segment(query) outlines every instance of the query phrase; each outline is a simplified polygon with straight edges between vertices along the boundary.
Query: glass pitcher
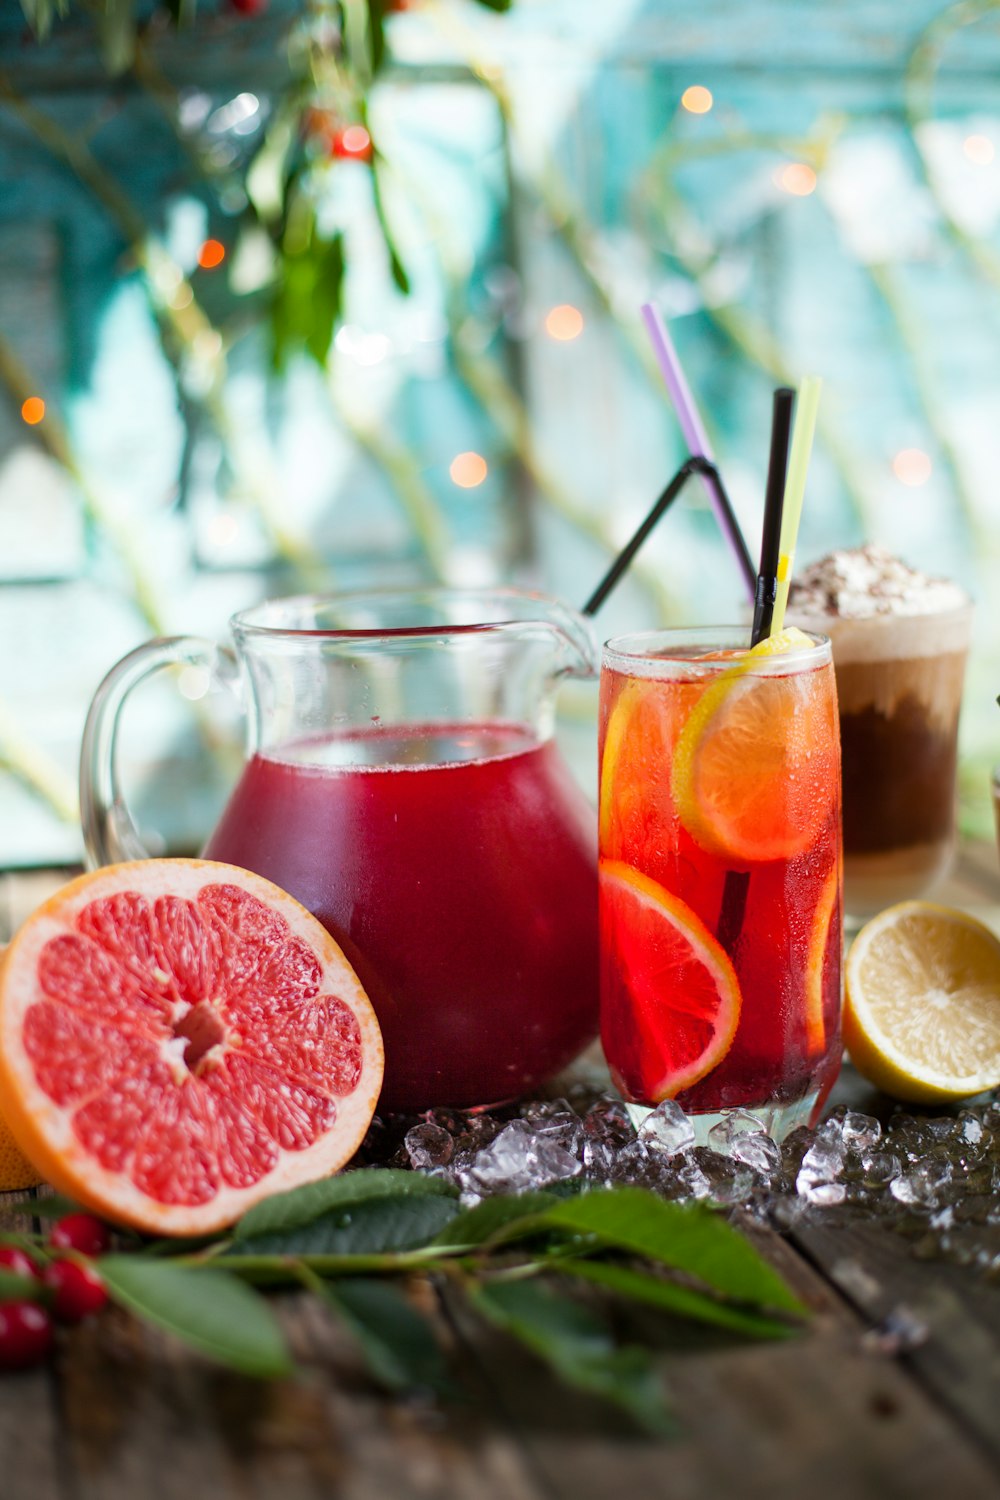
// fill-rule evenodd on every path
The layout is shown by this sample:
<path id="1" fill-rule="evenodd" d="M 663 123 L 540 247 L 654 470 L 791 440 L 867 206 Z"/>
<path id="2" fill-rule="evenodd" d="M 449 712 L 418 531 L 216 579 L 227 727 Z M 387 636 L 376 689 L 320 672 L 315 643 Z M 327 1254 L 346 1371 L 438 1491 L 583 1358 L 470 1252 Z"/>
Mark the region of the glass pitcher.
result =
<path id="1" fill-rule="evenodd" d="M 381 1108 L 484 1107 L 527 1094 L 568 1064 L 596 1035 L 598 1016 L 596 817 L 553 745 L 554 696 L 561 677 L 595 675 L 595 648 L 583 617 L 543 595 L 516 590 L 434 590 L 293 598 L 268 602 L 234 616 L 231 627 L 247 713 L 248 761 L 203 855 L 254 870 L 290 892 L 323 922 L 353 962 L 379 1016 L 387 1053 Z M 197 636 L 151 641 L 124 658 L 103 681 L 88 715 L 81 760 L 81 806 L 88 859 L 93 865 L 147 856 L 122 798 L 116 767 L 116 728 L 126 695 L 142 679 L 167 664 L 216 662 L 219 648 Z"/>

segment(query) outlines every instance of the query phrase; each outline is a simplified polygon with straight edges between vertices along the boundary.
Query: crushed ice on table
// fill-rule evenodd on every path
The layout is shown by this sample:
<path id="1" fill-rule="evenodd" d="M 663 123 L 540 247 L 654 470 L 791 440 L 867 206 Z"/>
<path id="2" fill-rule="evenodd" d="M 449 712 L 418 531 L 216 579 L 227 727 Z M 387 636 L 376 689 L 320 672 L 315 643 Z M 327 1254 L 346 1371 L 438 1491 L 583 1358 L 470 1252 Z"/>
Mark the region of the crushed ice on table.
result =
<path id="1" fill-rule="evenodd" d="M 753 1114 L 736 1108 L 709 1129 L 706 1144 L 696 1144 L 693 1122 L 673 1100 L 661 1103 L 635 1127 L 621 1099 L 580 1084 L 565 1098 L 532 1102 L 479 1114 L 433 1109 L 420 1116 L 377 1121 L 367 1141 L 367 1159 L 392 1162 L 451 1180 L 469 1206 L 495 1193 L 553 1189 L 565 1192 L 618 1184 L 641 1185 L 673 1201 L 698 1201 L 745 1213 L 782 1231 L 815 1221 L 832 1226 L 875 1217 L 913 1242 L 913 1253 L 921 1258 L 944 1259 L 971 1266 L 1000 1283 L 1000 1098 L 977 1102 L 948 1113 L 916 1115 L 900 1109 L 883 1121 L 853 1109 L 837 1108 L 816 1128 L 796 1127 L 779 1146 Z M 891 1345 L 899 1330 L 887 1329 L 885 1343 Z"/>

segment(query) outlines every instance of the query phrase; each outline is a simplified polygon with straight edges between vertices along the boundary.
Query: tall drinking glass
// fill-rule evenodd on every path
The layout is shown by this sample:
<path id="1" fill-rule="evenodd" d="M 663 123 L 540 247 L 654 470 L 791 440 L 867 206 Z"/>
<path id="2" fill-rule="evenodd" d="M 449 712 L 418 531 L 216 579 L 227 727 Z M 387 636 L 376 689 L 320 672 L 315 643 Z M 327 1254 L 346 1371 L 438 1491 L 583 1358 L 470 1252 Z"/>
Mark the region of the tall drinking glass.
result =
<path id="1" fill-rule="evenodd" d="M 691 1115 L 702 1138 L 727 1109 L 750 1110 L 777 1137 L 816 1116 L 839 1071 L 842 940 L 842 870 L 840 756 L 836 691 L 828 639 L 810 636 L 808 646 L 783 654 L 747 654 L 745 627 L 669 630 L 613 639 L 605 646 L 601 686 L 600 886 L 602 1040 L 612 1075 L 628 1101 L 650 1106 L 672 1097 Z"/>

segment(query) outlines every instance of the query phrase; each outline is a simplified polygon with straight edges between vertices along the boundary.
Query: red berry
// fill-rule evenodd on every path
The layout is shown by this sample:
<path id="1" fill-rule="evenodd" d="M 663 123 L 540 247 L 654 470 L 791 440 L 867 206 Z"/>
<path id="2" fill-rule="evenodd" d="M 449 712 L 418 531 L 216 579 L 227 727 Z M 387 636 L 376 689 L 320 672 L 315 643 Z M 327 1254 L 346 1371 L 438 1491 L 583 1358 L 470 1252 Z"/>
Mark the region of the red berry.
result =
<path id="1" fill-rule="evenodd" d="M 110 1244 L 110 1237 L 106 1226 L 92 1215 L 84 1213 L 72 1213 L 58 1220 L 48 1238 L 52 1247 L 62 1250 L 72 1250 L 87 1256 L 97 1256 L 106 1252 Z"/>
<path id="2" fill-rule="evenodd" d="M 75 1323 L 100 1310 L 108 1302 L 108 1294 L 103 1281 L 94 1268 L 69 1260 L 55 1260 L 46 1267 L 42 1279 L 54 1294 L 52 1309 L 57 1320 L 68 1323 Z"/>
<path id="3" fill-rule="evenodd" d="M 38 1278 L 40 1274 L 35 1264 L 25 1252 L 18 1248 L 10 1246 L 0 1246 L 0 1269 L 8 1271 L 28 1277 Z"/>
<path id="4" fill-rule="evenodd" d="M 246 16 L 250 16 L 262 13 L 267 9 L 268 0 L 229 0 L 230 8 L 240 14 Z"/>
<path id="5" fill-rule="evenodd" d="M 25 1368 L 40 1362 L 49 1353 L 53 1340 L 53 1324 L 48 1311 L 33 1302 L 18 1300 L 0 1303 L 0 1368 L 9 1369 Z"/>

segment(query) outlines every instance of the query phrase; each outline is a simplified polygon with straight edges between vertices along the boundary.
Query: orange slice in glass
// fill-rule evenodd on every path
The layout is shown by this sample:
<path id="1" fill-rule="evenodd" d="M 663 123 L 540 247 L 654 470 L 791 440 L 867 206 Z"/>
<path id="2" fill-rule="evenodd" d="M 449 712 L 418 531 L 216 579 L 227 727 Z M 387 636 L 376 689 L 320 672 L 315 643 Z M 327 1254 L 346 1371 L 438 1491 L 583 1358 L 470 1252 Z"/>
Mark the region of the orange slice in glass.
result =
<path id="1" fill-rule="evenodd" d="M 612 1074 L 625 1096 L 651 1105 L 673 1096 L 704 1078 L 728 1053 L 739 1020 L 741 998 L 738 980 L 728 956 L 694 911 L 652 879 L 622 862 L 602 860 L 600 866 L 602 956 L 602 1032 L 607 1052 L 617 1060 Z"/>
<path id="2" fill-rule="evenodd" d="M 764 675 L 751 671 L 758 658 L 784 654 L 812 645 L 800 630 L 790 629 L 757 645 L 702 692 L 678 739 L 673 759 L 672 792 L 681 821 L 703 849 L 739 864 L 791 858 L 807 850 L 833 810 L 838 785 L 838 736 L 836 700 L 829 671 L 814 670 Z"/>
<path id="3" fill-rule="evenodd" d="M 836 863 L 826 877 L 813 917 L 807 956 L 805 989 L 806 999 L 805 1025 L 808 1053 L 812 1056 L 822 1054 L 826 1043 L 826 1024 L 824 1012 L 824 983 L 828 945 L 841 889 L 840 868 Z"/>
<path id="4" fill-rule="evenodd" d="M 632 859 L 646 846 L 647 840 L 668 824 L 673 815 L 670 788 L 669 767 L 677 731 L 676 714 L 671 712 L 673 702 L 663 695 L 662 684 L 637 678 L 626 681 L 612 708 L 605 734 L 601 766 L 599 820 L 601 853 L 606 857 Z"/>

